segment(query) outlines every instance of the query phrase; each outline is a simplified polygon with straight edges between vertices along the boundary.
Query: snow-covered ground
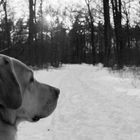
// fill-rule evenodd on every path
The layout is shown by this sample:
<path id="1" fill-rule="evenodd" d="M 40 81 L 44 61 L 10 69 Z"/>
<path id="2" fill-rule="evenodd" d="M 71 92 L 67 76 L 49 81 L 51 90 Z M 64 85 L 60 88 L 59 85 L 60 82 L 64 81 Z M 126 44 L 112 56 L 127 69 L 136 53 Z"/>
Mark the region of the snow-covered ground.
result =
<path id="1" fill-rule="evenodd" d="M 117 74 L 119 73 L 110 72 L 106 69 L 101 66 L 102 65 L 95 66 L 83 64 L 84 65 L 67 65 L 57 70 L 51 69 L 48 71 L 42 70 L 35 72 L 35 77 L 40 81 L 61 88 L 61 94 L 59 100 L 58 105 L 54 113 L 50 117 L 43 119 L 36 123 L 25 122 L 19 125 L 18 136 L 18 140 L 140 140 L 140 81 L 136 74 L 136 76 L 132 76 L 132 73 L 126 73 L 129 75 L 124 75 L 123 73 Z"/>

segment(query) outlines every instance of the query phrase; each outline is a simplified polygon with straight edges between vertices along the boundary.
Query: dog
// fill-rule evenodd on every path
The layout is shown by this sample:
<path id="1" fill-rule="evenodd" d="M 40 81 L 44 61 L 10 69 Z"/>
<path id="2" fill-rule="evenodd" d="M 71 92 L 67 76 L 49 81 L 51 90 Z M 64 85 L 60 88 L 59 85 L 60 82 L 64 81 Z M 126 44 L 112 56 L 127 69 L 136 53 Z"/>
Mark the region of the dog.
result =
<path id="1" fill-rule="evenodd" d="M 38 82 L 34 77 L 33 71 L 26 65 L 20 61 L 11 57 L 4 55 L 0 54 L 0 140 L 15 140 L 16 138 L 17 127 L 20 122 L 23 121 L 35 122 L 41 120 L 39 119 L 44 118 L 48 116 L 55 110 L 57 103 L 60 91 L 60 90 L 54 87 Z"/>

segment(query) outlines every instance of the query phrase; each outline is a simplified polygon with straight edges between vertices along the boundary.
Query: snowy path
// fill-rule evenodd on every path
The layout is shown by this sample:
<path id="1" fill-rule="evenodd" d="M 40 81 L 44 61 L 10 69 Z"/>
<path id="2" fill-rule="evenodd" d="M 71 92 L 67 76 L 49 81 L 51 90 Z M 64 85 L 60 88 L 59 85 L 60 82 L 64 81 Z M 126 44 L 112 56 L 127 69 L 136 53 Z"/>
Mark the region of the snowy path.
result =
<path id="1" fill-rule="evenodd" d="M 51 116 L 36 123 L 22 123 L 19 127 L 18 136 L 18 140 L 140 140 L 140 94 L 140 84 L 137 88 L 132 84 L 132 79 L 126 78 L 121 78 L 118 76 L 111 74 L 105 69 L 99 66 L 95 67 L 87 65 L 68 65 L 58 70 L 40 71 L 35 73 L 38 80 L 55 86 L 61 88 L 61 93 L 57 109 L 55 111 Z"/>

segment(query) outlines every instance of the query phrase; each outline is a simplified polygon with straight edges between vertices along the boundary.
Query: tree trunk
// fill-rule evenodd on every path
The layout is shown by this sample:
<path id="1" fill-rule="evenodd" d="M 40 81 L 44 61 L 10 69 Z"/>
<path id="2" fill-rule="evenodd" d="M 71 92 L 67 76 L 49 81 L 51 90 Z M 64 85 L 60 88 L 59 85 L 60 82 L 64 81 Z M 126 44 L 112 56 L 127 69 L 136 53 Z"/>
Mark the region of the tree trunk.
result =
<path id="1" fill-rule="evenodd" d="M 114 25 L 115 29 L 116 43 L 116 57 L 118 66 L 120 69 L 123 65 L 123 43 L 122 28 L 122 23 L 121 25 L 122 19 L 122 13 L 121 9 L 122 5 L 121 0 L 111 0 L 113 12 Z"/>
<path id="2" fill-rule="evenodd" d="M 11 47 L 11 41 L 10 30 L 10 26 L 8 22 L 7 9 L 7 0 L 1 2 L 3 2 L 3 7 L 5 15 L 5 36 L 6 48 L 9 47 L 7 48 Z"/>
<path id="3" fill-rule="evenodd" d="M 33 0 L 29 0 L 29 35 L 28 40 L 29 44 L 32 44 L 33 43 L 34 35 L 34 13 L 33 4 Z"/>
<path id="4" fill-rule="evenodd" d="M 95 39 L 94 34 L 94 21 L 91 11 L 90 7 L 89 2 L 88 0 L 85 0 L 87 6 L 90 19 L 89 26 L 90 26 L 91 34 L 91 41 L 92 51 L 92 55 L 93 61 L 92 59 L 93 66 L 96 62 L 96 50 L 94 40 Z"/>
<path id="5" fill-rule="evenodd" d="M 110 25 L 110 21 L 109 6 L 109 0 L 103 0 L 104 14 L 104 38 L 105 52 L 104 62 L 105 66 L 109 66 L 110 53 L 111 49 L 111 36 L 110 29 L 111 31 Z"/>

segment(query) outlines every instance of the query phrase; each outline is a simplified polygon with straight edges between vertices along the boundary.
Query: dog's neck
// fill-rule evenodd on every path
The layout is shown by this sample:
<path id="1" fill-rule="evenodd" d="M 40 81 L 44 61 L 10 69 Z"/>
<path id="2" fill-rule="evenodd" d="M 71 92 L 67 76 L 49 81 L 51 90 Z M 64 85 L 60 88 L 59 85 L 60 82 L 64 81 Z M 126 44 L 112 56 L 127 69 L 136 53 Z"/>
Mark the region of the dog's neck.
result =
<path id="1" fill-rule="evenodd" d="M 9 117 L 5 118 L 4 116 L 10 116 L 9 112 L 10 113 L 9 109 L 8 111 L 7 109 L 6 111 L 1 108 L 0 109 L 0 140 L 15 140 L 15 138 L 17 130 L 15 123 L 14 125 L 15 121 L 16 120 L 10 120 L 10 118 Z M 6 112 L 7 115 L 5 115 Z"/>
<path id="2" fill-rule="evenodd" d="M 16 126 L 16 111 L 15 110 L 7 109 L 3 107 L 0 106 L 0 118 L 4 123 L 12 126 L 12 125 L 15 126 Z M 12 117 L 11 118 L 11 116 L 12 116 Z"/>
<path id="3" fill-rule="evenodd" d="M 15 129 L 16 128 L 11 125 L 5 124 L 6 123 L 1 120 L 0 121 L 0 140 L 15 140 L 16 138 L 16 134 L 17 130 Z"/>

